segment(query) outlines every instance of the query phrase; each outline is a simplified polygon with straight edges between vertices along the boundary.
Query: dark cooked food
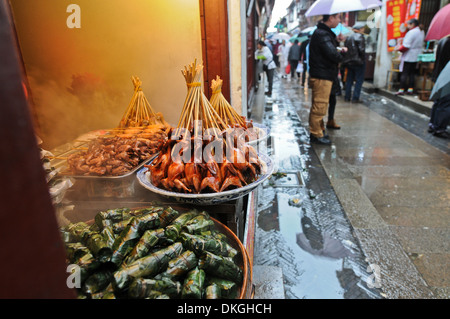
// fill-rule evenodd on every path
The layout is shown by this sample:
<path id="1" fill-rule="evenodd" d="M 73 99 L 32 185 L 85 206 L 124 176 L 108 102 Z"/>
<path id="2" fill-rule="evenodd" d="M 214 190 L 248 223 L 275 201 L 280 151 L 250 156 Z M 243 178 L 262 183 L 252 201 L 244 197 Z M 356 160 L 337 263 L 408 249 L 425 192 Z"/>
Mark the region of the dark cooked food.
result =
<path id="1" fill-rule="evenodd" d="M 118 176 L 123 175 L 130 171 L 137 166 L 157 153 L 167 138 L 165 131 L 161 131 L 160 134 L 154 134 L 151 138 L 111 136 L 107 137 L 100 137 L 92 141 L 89 145 L 87 150 L 78 152 L 70 155 L 67 160 L 69 169 L 73 175 L 110 176 Z"/>
<path id="2" fill-rule="evenodd" d="M 152 206 L 147 208 L 133 210 L 121 208 L 100 212 L 95 216 L 94 223 L 82 222 L 71 224 L 61 229 L 65 243 L 68 263 L 75 266 L 72 275 L 79 274 L 80 284 L 77 288 L 78 298 L 103 299 L 135 298 L 140 299 L 164 299 L 171 298 L 202 299 L 237 298 L 240 285 L 243 281 L 243 271 L 237 263 L 241 254 L 227 242 L 228 237 L 216 228 L 213 220 L 206 211 L 191 210 L 181 214 L 171 207 Z M 120 233 L 116 234 L 112 230 L 120 228 L 115 225 L 127 223 Z M 187 233 L 190 229 L 194 234 Z"/>

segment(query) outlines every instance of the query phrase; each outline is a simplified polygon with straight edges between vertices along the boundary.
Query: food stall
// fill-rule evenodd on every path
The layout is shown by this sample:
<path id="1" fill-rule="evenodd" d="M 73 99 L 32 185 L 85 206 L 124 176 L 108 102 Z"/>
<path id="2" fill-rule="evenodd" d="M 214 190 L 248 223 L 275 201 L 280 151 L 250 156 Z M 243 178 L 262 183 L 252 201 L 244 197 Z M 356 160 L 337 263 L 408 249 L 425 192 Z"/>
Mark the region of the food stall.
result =
<path id="1" fill-rule="evenodd" d="M 167 11 L 167 6 L 145 2 L 138 4 L 122 3 L 112 8 L 79 0 L 80 5 L 70 8 L 58 1 L 37 1 L 32 9 L 19 1 L 1 1 L 4 16 L 2 46 L 13 62 L 8 68 L 14 74 L 2 73 L 1 82 L 8 80 L 16 91 L 16 102 L 29 120 L 25 124 L 33 165 L 25 166 L 44 174 L 35 176 L 43 204 L 38 210 L 43 214 L 35 221 L 34 228 L 47 222 L 48 240 L 43 251 L 51 246 L 58 250 L 49 261 L 59 260 L 40 274 L 45 279 L 52 276 L 56 282 L 52 296 L 69 297 L 74 293 L 62 284 L 61 279 L 75 273 L 67 272 L 64 263 L 78 266 L 83 287 L 76 286 L 77 296 L 85 298 L 135 297 L 160 298 L 170 297 L 203 298 L 252 298 L 252 215 L 255 199 L 252 191 L 271 175 L 273 167 L 269 158 L 256 152 L 252 145 L 268 135 L 264 128 L 258 128 L 234 111 L 221 93 L 221 78 L 210 87 L 203 86 L 203 64 L 191 57 L 202 56 L 199 25 L 189 13 L 198 10 L 198 5 L 187 4 Z M 188 171 L 189 160 L 177 163 L 173 156 L 175 148 L 188 144 L 201 153 L 218 140 L 223 151 L 229 144 L 232 151 L 231 163 L 203 157 Z M 177 34 L 173 48 L 163 44 L 174 31 L 169 28 L 167 32 L 143 34 L 144 28 L 167 22 L 185 24 L 185 34 Z M 178 224 L 177 236 L 150 245 L 144 234 L 153 235 L 158 230 L 167 235 L 171 226 Z M 48 15 L 32 35 L 29 31 L 36 27 L 36 19 L 28 19 L 32 11 L 37 17 L 36 11 L 45 11 Z M 246 134 L 229 138 L 225 131 L 238 128 Z M 164 16 L 166 20 L 149 21 L 148 11 L 155 17 Z M 168 282 L 172 284 L 170 292 L 158 290 Z M 80 6 L 87 18 L 78 23 Z M 213 93 L 211 99 L 206 98 L 205 91 L 211 89 Z M 0 97 L 5 100 L 11 92 L 2 91 Z M 61 12 L 67 19 L 61 29 Z M 12 115 L 9 126 L 13 126 L 17 120 Z M 145 252 L 136 247 L 141 241 Z M 214 144 L 212 154 L 219 154 Z M 38 200 L 39 195 L 33 194 L 32 199 Z M 232 161 L 241 156 L 243 161 Z"/>

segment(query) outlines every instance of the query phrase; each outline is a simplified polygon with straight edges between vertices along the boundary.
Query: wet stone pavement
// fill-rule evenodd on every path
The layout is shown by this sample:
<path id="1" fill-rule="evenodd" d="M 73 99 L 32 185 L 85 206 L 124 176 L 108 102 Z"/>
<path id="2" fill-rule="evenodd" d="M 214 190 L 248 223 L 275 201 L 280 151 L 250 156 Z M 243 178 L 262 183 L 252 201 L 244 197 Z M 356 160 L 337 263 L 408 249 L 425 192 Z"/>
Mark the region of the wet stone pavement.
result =
<path id="1" fill-rule="evenodd" d="M 332 146 L 310 145 L 307 125 L 310 103 L 310 90 L 302 88 L 297 81 L 276 78 L 271 101 L 263 95 L 263 79 L 253 101 L 251 117 L 255 122 L 263 123 L 270 128 L 270 138 L 258 146 L 260 151 L 268 153 L 275 162 L 275 174 L 258 189 L 254 257 L 254 280 L 256 287 L 255 298 L 318 299 L 438 298 L 448 298 L 449 276 L 448 271 L 450 228 L 448 155 L 436 149 L 445 145 L 439 141 L 434 147 L 424 142 L 380 114 L 369 109 L 383 104 L 373 95 L 363 94 L 364 104 L 353 105 L 338 98 L 335 119 L 344 126 L 340 131 L 328 132 L 333 142 Z M 427 187 L 435 183 L 441 183 L 439 188 L 432 189 L 422 197 L 416 184 L 425 182 Z M 422 165 L 424 157 L 422 152 L 428 152 L 426 164 Z M 282 277 L 276 284 L 268 278 Z M 426 208 L 428 216 L 420 215 Z M 401 160 L 405 165 L 395 166 Z M 417 197 L 412 205 L 411 196 Z M 385 136 L 396 136 L 389 140 Z M 440 248 L 433 247 L 440 242 Z M 408 147 L 404 145 L 406 138 Z"/>

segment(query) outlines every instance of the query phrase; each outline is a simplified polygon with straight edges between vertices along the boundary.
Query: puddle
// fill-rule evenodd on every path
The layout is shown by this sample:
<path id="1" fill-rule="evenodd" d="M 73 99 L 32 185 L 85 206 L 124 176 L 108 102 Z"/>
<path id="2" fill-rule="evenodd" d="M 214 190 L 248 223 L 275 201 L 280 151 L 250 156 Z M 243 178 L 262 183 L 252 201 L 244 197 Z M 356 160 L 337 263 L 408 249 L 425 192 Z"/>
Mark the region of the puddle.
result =
<path id="1" fill-rule="evenodd" d="M 267 149 L 276 163 L 277 171 L 258 191 L 257 217 L 255 237 L 254 265 L 280 266 L 283 273 L 285 296 L 289 299 L 334 299 L 379 298 L 376 292 L 367 288 L 365 280 L 369 275 L 366 271 L 367 266 L 338 201 L 321 166 L 312 162 L 314 152 L 309 144 L 309 135 L 301 123 L 288 94 L 277 99 L 271 108 L 266 108 L 263 123 L 271 128 L 271 137 L 267 144 Z M 322 169 L 322 175 L 317 173 Z"/>

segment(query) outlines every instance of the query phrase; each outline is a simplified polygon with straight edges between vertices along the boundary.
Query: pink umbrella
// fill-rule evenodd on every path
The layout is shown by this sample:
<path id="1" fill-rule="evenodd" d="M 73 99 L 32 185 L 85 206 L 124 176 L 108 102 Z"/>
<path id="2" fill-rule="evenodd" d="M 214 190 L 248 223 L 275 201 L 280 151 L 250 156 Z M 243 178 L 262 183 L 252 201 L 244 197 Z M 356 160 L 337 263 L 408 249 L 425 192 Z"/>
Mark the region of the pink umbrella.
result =
<path id="1" fill-rule="evenodd" d="M 425 39 L 426 41 L 435 40 L 439 40 L 446 36 L 450 34 L 450 4 L 448 4 L 439 10 L 433 18 L 431 22 Z"/>

